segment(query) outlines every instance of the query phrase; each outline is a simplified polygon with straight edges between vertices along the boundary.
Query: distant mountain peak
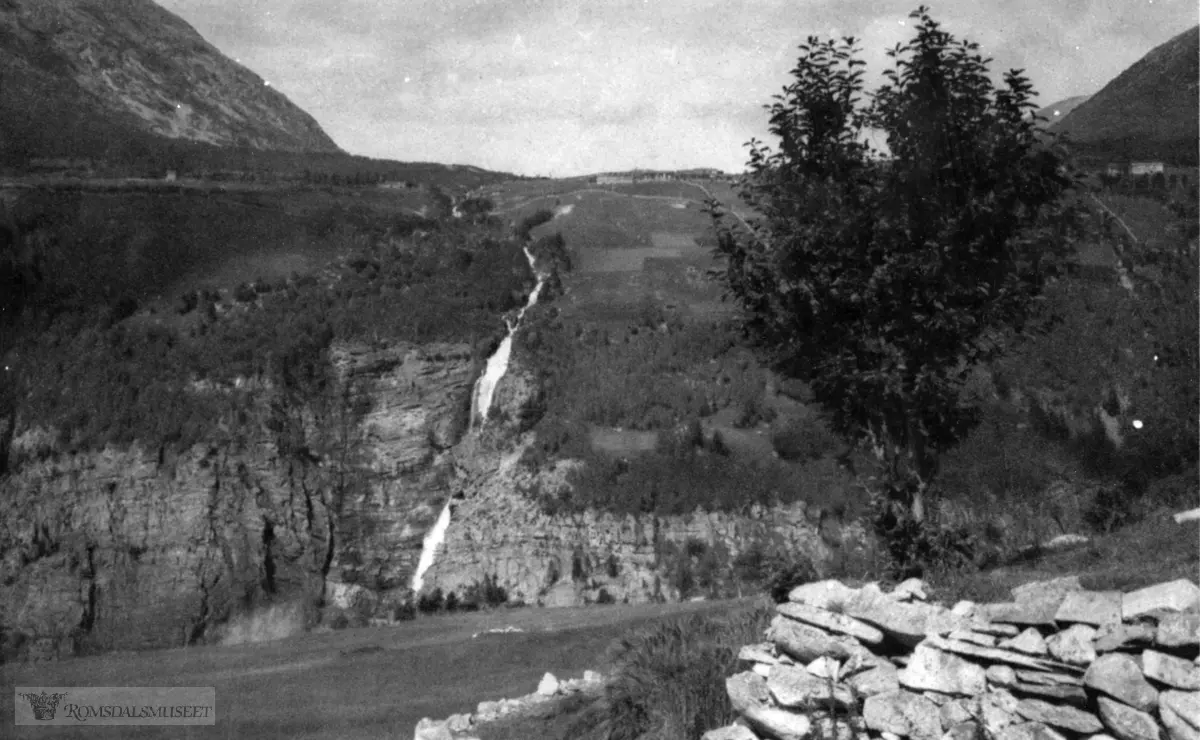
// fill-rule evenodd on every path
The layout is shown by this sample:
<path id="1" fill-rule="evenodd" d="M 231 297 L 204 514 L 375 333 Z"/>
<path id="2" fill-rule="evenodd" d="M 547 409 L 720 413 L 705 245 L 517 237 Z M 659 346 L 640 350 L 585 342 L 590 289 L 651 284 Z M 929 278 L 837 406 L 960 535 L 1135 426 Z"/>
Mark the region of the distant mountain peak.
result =
<path id="1" fill-rule="evenodd" d="M 35 102 L 48 115 L 103 117 L 114 125 L 164 137 L 212 144 L 298 152 L 341 152 L 313 118 L 252 71 L 224 56 L 184 20 L 149 0 L 0 0 L 0 75 L 8 98 L 52 97 Z"/>
<path id="2" fill-rule="evenodd" d="M 1067 134 L 1080 149 L 1107 158 L 1173 160 L 1193 165 L 1197 158 L 1197 138 L 1200 127 L 1200 26 L 1195 26 L 1152 50 L 1071 112 L 1053 128 L 1057 132 Z"/>

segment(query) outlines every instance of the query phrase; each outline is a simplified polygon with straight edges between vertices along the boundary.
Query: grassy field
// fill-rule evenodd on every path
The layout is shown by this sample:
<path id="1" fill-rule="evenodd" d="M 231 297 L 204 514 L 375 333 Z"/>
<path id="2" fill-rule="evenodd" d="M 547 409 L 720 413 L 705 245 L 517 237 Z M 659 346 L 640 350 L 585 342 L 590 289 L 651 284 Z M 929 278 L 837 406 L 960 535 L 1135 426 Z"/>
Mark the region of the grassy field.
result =
<path id="1" fill-rule="evenodd" d="M 443 718 L 453 713 L 473 711 L 479 701 L 528 695 L 546 670 L 561 678 L 578 677 L 584 669 L 600 669 L 610 643 L 627 631 L 671 615 L 725 612 L 741 602 L 705 602 L 664 605 L 612 606 L 575 609 L 517 609 L 420 619 L 390 627 L 352 629 L 239 647 L 203 647 L 76 659 L 44 664 L 0 666 L 0 686 L 216 686 L 218 721 L 217 727 L 123 727 L 111 736 L 126 738 L 212 738 L 386 740 L 411 737 L 414 725 L 423 717 Z M 12 691 L 5 691 L 0 699 L 0 725 L 15 731 L 11 738 L 94 737 L 96 729 L 13 727 Z M 525 632 L 471 635 L 508 625 Z"/>

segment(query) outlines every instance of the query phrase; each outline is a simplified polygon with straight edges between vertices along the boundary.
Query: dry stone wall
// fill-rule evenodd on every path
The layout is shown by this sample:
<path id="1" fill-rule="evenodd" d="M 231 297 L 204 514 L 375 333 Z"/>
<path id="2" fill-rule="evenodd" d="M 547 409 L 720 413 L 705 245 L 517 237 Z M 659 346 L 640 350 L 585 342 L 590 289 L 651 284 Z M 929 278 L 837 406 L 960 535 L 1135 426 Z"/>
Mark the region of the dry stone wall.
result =
<path id="1" fill-rule="evenodd" d="M 727 693 L 740 718 L 732 725 L 705 733 L 704 740 L 907 739 L 921 740 L 1200 740 L 1200 587 L 1188 580 L 1176 580 L 1130 592 L 1084 590 L 1075 576 L 1018 586 L 1009 602 L 989 604 L 961 602 L 952 608 L 927 602 L 923 584 L 914 578 L 885 593 L 874 583 L 855 589 L 833 580 L 794 588 L 760 643 L 743 647 L 738 656 L 748 669 L 727 679 Z"/>

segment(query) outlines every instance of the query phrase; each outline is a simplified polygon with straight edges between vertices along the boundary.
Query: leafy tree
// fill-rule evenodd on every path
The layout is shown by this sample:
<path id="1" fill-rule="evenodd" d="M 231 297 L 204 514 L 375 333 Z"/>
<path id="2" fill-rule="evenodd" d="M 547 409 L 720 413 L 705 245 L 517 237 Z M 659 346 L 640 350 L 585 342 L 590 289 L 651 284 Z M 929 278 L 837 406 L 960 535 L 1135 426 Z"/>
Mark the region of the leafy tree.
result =
<path id="1" fill-rule="evenodd" d="M 978 411 L 959 394 L 973 366 L 1000 354 L 1005 335 L 1042 329 L 1041 288 L 1072 260 L 1076 210 L 1062 198 L 1075 185 L 1055 144 L 1038 133 L 1030 82 L 1017 69 L 1004 74 L 1003 87 L 994 87 L 976 43 L 954 40 L 921 8 L 914 12 L 916 38 L 887 52 L 896 63 L 880 89 L 867 97 L 854 39 L 806 40 L 790 83 L 769 107 L 771 132 L 780 139 L 777 152 L 753 139 L 739 195 L 760 215 L 736 230 L 715 201 L 709 204 L 719 236 L 716 252 L 725 264 L 717 273 L 746 314 L 745 328 L 784 375 L 809 382 L 815 399 L 828 410 L 833 431 L 853 440 L 869 442 L 883 468 L 881 521 L 888 527 L 925 522 L 926 500 L 940 454 L 955 445 L 978 422 Z M 869 128 L 884 133 L 891 157 L 882 157 L 864 141 Z"/>

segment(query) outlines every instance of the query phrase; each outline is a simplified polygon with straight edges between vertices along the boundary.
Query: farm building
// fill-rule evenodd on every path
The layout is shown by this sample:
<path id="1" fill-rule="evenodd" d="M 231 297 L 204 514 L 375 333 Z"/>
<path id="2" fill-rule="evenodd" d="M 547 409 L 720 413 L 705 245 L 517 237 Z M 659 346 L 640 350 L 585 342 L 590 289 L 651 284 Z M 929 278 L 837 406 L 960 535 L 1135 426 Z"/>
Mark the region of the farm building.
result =
<path id="1" fill-rule="evenodd" d="M 604 185 L 629 184 L 633 183 L 634 179 L 631 175 L 614 175 L 606 174 L 597 176 L 597 184 Z"/>

